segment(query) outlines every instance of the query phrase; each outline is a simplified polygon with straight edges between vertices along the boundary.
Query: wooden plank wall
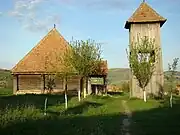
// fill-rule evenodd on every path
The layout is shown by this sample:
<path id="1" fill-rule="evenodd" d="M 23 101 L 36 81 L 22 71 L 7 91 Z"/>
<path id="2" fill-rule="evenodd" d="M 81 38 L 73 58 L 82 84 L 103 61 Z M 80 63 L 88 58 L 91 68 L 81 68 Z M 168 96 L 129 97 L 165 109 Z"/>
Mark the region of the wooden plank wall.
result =
<path id="1" fill-rule="evenodd" d="M 156 47 L 159 47 L 160 49 L 158 56 L 158 57 L 156 60 L 156 66 L 155 71 L 151 79 L 151 80 L 146 89 L 147 91 L 147 93 L 152 93 L 157 95 L 160 88 L 162 88 L 164 81 L 162 58 L 162 54 L 160 38 L 160 24 L 158 23 L 149 23 L 151 24 L 146 23 L 144 24 L 131 24 L 129 32 L 129 40 L 130 46 L 133 41 L 136 42 L 137 40 L 137 36 L 142 37 L 147 36 L 151 38 L 155 38 Z M 131 84 L 132 93 L 131 93 L 133 97 L 138 97 L 142 98 L 143 94 L 142 90 L 141 90 L 137 84 L 137 81 L 135 77 L 133 76 L 131 80 Z"/>
<path id="2" fill-rule="evenodd" d="M 18 82 L 19 90 L 17 91 L 16 86 L 17 88 L 17 79 L 15 75 L 13 80 L 14 84 L 14 94 L 16 94 L 16 90 L 17 92 L 18 93 L 22 94 L 29 93 L 35 93 L 39 94 L 43 92 L 44 84 L 43 80 L 43 76 L 41 75 L 18 75 L 19 80 Z M 80 78 L 77 76 L 73 76 L 75 77 L 68 78 L 68 91 L 75 90 L 81 89 L 80 88 Z M 62 92 L 63 90 L 63 80 L 60 78 L 56 78 L 55 81 L 56 87 L 54 89 L 55 94 L 57 92 Z M 47 84 L 47 82 L 45 82 L 45 87 Z"/>
<path id="3" fill-rule="evenodd" d="M 19 90 L 39 90 L 37 89 L 41 90 L 41 75 L 18 75 L 19 79 Z"/>

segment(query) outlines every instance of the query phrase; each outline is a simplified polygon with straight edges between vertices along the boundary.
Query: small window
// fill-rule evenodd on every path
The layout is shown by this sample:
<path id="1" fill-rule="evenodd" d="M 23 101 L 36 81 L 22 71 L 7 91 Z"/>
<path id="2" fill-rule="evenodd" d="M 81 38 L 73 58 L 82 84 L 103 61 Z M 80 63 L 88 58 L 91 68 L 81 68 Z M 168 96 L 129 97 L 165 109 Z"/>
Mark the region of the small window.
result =
<path id="1" fill-rule="evenodd" d="M 153 52 L 145 52 L 143 53 L 139 52 L 138 55 L 138 61 L 140 62 L 144 61 L 148 62 L 150 59 L 151 58 L 152 58 L 154 63 L 155 61 L 155 51 L 151 51 Z"/>
<path id="2" fill-rule="evenodd" d="M 141 62 L 148 62 L 150 60 L 151 54 L 149 53 L 143 53 L 139 52 L 138 55 L 138 61 Z"/>

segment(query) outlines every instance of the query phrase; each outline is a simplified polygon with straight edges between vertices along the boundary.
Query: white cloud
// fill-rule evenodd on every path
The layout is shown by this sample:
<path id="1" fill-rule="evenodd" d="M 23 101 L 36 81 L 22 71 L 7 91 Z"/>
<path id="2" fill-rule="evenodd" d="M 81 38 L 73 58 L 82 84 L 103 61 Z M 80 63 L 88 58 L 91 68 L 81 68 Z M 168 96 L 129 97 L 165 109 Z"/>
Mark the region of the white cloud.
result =
<path id="1" fill-rule="evenodd" d="M 33 32 L 42 31 L 47 31 L 50 25 L 52 28 L 53 23 L 59 24 L 60 23 L 60 19 L 57 14 L 54 14 L 46 12 L 47 11 L 48 11 L 47 7 L 43 7 L 45 3 L 46 5 L 47 3 L 45 2 L 50 2 L 50 0 L 15 0 L 14 3 L 13 9 L 10 12 L 9 10 L 9 15 L 15 18 L 22 24 L 23 28 L 25 28 Z"/>

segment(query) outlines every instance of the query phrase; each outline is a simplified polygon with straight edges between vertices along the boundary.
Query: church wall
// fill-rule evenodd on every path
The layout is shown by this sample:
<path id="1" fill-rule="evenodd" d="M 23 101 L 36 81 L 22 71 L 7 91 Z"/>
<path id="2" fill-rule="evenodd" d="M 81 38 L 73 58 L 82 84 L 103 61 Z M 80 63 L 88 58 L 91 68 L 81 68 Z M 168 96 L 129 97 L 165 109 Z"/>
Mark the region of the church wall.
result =
<path id="1" fill-rule="evenodd" d="M 48 92 L 45 90 L 44 92 L 44 86 L 48 87 L 47 86 L 46 76 L 47 77 L 46 75 L 45 79 L 45 83 L 42 75 L 18 75 L 18 83 L 17 85 L 13 85 L 16 86 L 14 89 L 14 94 L 21 94 L 32 93 L 39 94 Z M 68 91 L 72 91 L 80 89 L 80 78 L 77 76 L 72 77 L 68 78 L 68 83 L 67 81 L 68 87 Z M 63 80 L 60 78 L 56 78 L 55 81 L 55 85 L 56 85 L 53 90 L 54 93 L 58 93 L 63 92 Z M 15 76 L 14 81 L 16 84 L 17 82 L 17 80 Z M 17 91 L 17 86 L 18 84 L 18 89 L 19 88 Z"/>

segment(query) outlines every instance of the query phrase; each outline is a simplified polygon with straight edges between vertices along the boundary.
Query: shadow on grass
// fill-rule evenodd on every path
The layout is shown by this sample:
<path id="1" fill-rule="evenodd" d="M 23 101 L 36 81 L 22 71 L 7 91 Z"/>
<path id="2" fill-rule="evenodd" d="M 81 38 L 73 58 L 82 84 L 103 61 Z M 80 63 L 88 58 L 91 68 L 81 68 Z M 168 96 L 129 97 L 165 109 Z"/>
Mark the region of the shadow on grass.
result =
<path id="1" fill-rule="evenodd" d="M 14 109 L 13 108 L 28 106 L 34 106 L 35 108 L 42 109 L 44 108 L 44 102 L 47 97 L 48 99 L 48 106 L 51 106 L 59 104 L 64 103 L 64 96 L 63 94 L 59 95 L 41 94 L 43 95 L 30 94 L 27 94 L 23 95 L 18 95 L 4 96 L 0 96 L 0 110 L 2 110 L 6 108 L 6 107 Z M 71 95 L 68 95 L 68 100 L 69 100 L 73 97 L 75 96 Z"/>
<path id="2" fill-rule="evenodd" d="M 116 91 L 118 92 L 112 91 L 113 92 L 110 91 L 108 92 L 107 93 L 107 94 L 112 95 L 117 95 L 124 96 L 126 94 L 124 92 L 120 92 Z"/>
<path id="3" fill-rule="evenodd" d="M 63 116 L 70 115 L 78 115 L 82 114 L 87 111 L 89 107 L 93 108 L 97 108 L 103 105 L 104 104 L 93 102 L 85 101 L 81 103 L 81 104 L 74 107 L 69 108 L 66 110 L 62 112 L 58 112 L 50 110 L 47 111 L 47 113 L 51 115 L 52 116 L 58 115 L 56 116 L 61 115 L 65 115 Z"/>
<path id="4" fill-rule="evenodd" d="M 121 115 L 117 115 L 113 114 L 115 115 L 99 116 L 90 116 L 62 117 L 55 116 L 51 117 L 45 117 L 41 119 L 36 120 L 30 119 L 25 120 L 27 121 L 22 122 L 18 121 L 13 124 L 0 129 L 0 134 L 9 135 L 60 135 L 122 135 L 121 132 L 122 126 L 121 119 Z"/>
<path id="5" fill-rule="evenodd" d="M 162 105 L 157 108 L 152 109 L 150 110 L 138 111 L 134 111 L 132 114 L 132 116 L 133 122 L 131 127 L 134 134 L 137 135 L 180 135 L 180 98 L 176 97 L 174 100 L 174 103 L 173 108 L 170 108 L 169 105 L 168 100 L 166 100 L 163 102 L 161 102 Z"/>
<path id="6" fill-rule="evenodd" d="M 67 109 L 67 110 L 63 113 L 67 115 L 72 114 L 76 114 L 74 115 L 78 114 L 81 114 L 86 111 L 87 111 L 89 107 L 96 108 L 101 106 L 104 104 L 94 102 L 90 102 L 86 101 L 77 106 L 70 108 Z"/>

